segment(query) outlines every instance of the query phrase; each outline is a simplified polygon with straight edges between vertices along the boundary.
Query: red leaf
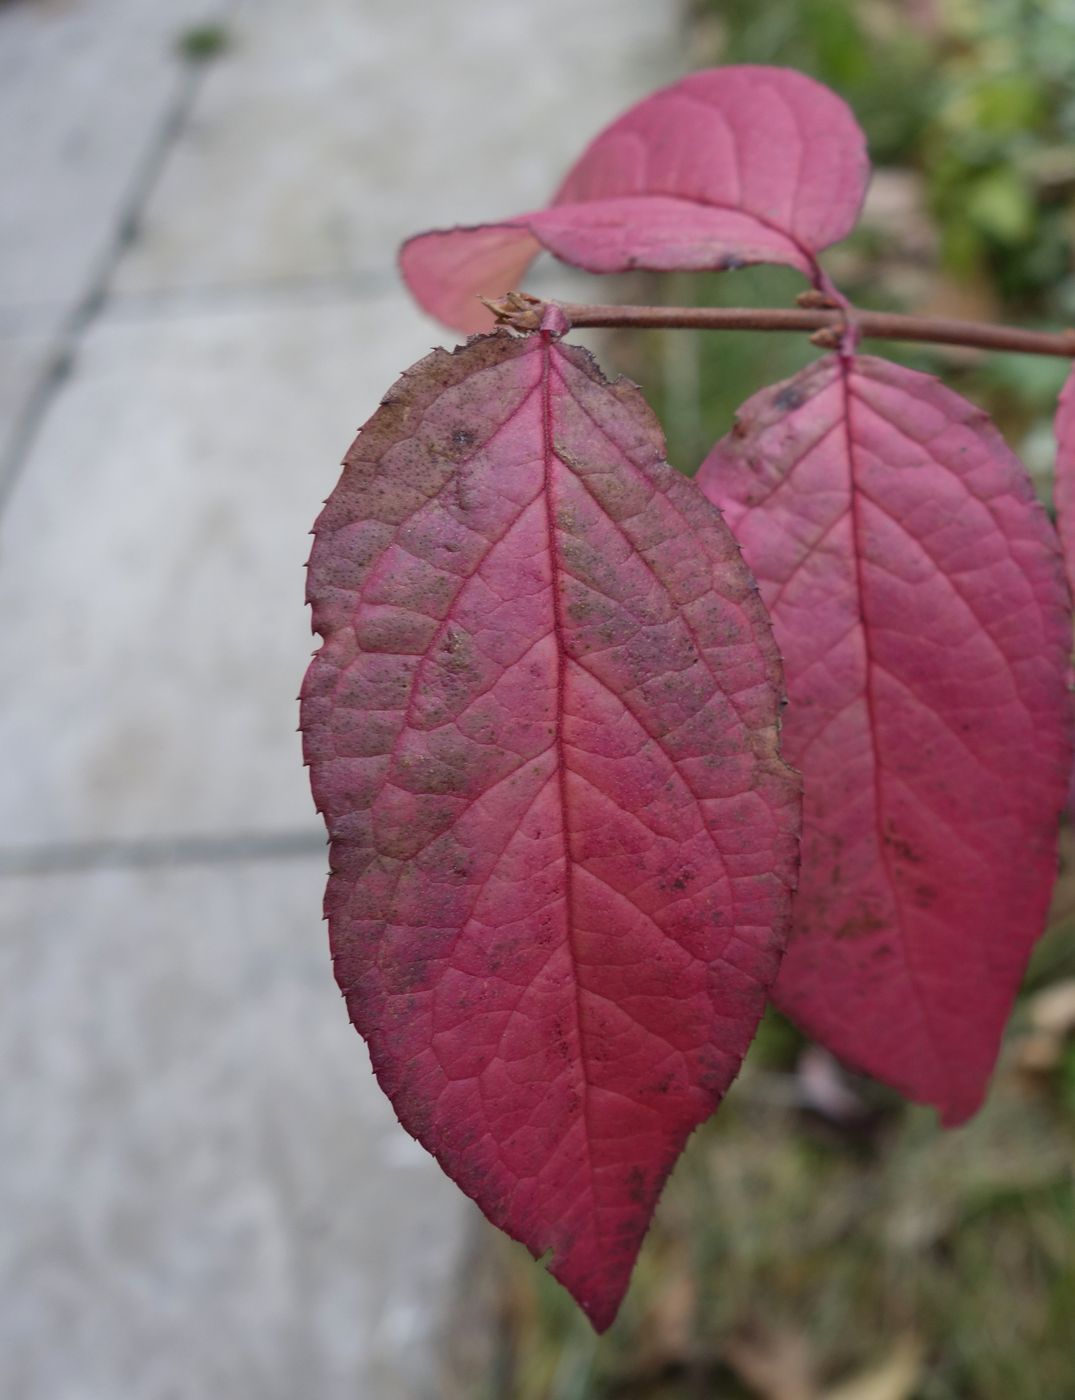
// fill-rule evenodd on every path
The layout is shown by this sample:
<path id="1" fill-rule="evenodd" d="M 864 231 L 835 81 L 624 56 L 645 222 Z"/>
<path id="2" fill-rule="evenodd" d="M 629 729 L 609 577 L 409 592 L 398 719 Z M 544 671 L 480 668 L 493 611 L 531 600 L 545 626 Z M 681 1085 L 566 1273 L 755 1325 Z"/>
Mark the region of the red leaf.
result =
<path id="1" fill-rule="evenodd" d="M 1054 428 L 1057 451 L 1054 477 L 1053 498 L 1059 536 L 1061 542 L 1069 588 L 1075 594 L 1075 371 L 1071 371 L 1060 397 Z M 1075 768 L 1070 776 L 1067 806 L 1069 816 L 1075 819 Z M 1069 671 L 1069 683 L 1074 678 Z"/>
<path id="2" fill-rule="evenodd" d="M 840 1057 L 939 1109 L 949 1125 L 965 1120 L 980 1103 L 1024 964 L 1043 923 L 1055 870 L 1056 829 L 1071 756 L 1071 725 L 1065 685 L 1070 621 L 1055 536 L 1023 470 L 982 413 L 928 377 L 876 359 L 827 360 L 751 399 L 703 467 L 698 482 L 725 513 L 761 583 L 785 662 L 790 704 L 784 722 L 784 753 L 805 776 L 804 852 L 792 940 L 776 989 L 777 1003 Z"/>
<path id="3" fill-rule="evenodd" d="M 315 797 L 333 838 L 327 908 L 338 981 L 400 1119 L 494 1222 L 541 1255 L 601 1330 L 612 1321 L 661 1186 L 689 1132 L 712 1111 L 739 1067 L 775 974 L 787 926 L 798 822 L 798 784 L 775 753 L 779 664 L 764 610 L 732 538 L 702 495 L 663 463 L 660 430 L 633 385 L 606 383 L 584 351 L 498 334 L 428 357 L 404 375 L 349 451 L 344 473 L 317 524 L 308 582 L 316 629 L 325 639 L 304 683 L 303 726 Z"/>
<path id="4" fill-rule="evenodd" d="M 757 262 L 787 263 L 815 279 L 815 253 L 846 236 L 856 221 L 869 173 L 864 138 L 847 106 L 828 89 L 798 72 L 779 68 L 743 66 L 697 72 L 632 107 L 593 142 L 566 178 L 550 207 L 492 224 L 427 233 L 408 240 L 401 252 L 402 272 L 421 306 L 452 328 L 468 332 L 489 326 L 490 316 L 475 298 L 515 289 L 536 253 L 543 247 L 570 264 L 601 274 L 638 268 L 696 270 L 729 268 Z"/>
<path id="5" fill-rule="evenodd" d="M 1075 592 L 1075 370 L 1067 379 L 1061 394 L 1054 428 L 1057 448 L 1053 495 L 1059 534 L 1063 550 L 1069 583 Z"/>

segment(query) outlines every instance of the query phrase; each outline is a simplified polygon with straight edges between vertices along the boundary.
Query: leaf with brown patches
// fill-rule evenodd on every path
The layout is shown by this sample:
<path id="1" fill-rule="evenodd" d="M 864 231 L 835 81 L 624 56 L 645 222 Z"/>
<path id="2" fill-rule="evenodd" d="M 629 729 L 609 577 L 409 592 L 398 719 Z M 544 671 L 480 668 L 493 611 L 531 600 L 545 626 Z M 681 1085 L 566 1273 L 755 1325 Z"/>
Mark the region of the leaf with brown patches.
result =
<path id="1" fill-rule="evenodd" d="M 661 433 L 633 385 L 606 383 L 587 354 L 540 334 L 524 340 L 498 333 L 428 357 L 403 376 L 348 453 L 344 473 L 317 524 L 308 580 L 315 629 L 325 638 L 304 682 L 302 725 L 314 792 L 330 831 L 332 872 L 326 901 L 337 979 L 400 1119 L 494 1222 L 542 1256 L 600 1329 L 612 1322 L 662 1184 L 691 1130 L 712 1112 L 737 1071 L 776 973 L 789 915 L 799 816 L 798 782 L 776 755 L 779 661 L 755 586 L 716 510 L 664 463 Z"/>

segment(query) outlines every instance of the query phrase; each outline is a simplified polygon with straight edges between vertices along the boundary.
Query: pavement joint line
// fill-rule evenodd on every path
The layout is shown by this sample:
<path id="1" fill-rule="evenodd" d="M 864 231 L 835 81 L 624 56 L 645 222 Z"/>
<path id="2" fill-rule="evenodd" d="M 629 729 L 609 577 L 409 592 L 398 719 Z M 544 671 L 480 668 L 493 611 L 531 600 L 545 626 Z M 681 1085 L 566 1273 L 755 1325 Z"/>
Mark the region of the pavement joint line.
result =
<path id="1" fill-rule="evenodd" d="M 44 366 L 16 417 L 6 448 L 0 452 L 0 517 L 5 511 L 52 405 L 69 374 L 82 338 L 109 299 L 109 286 L 171 152 L 188 121 L 211 64 L 188 62 L 178 81 L 175 94 L 139 157 L 127 191 L 118 204 L 111 235 L 81 296 L 60 323 Z M 238 0 L 226 0 L 221 17 L 225 20 L 235 12 Z"/>
<path id="2" fill-rule="evenodd" d="M 248 832 L 229 835 L 197 835 L 59 843 L 23 848 L 0 848 L 0 877 L 65 875 L 108 869 L 166 869 L 256 861 L 298 859 L 320 854 L 327 861 L 327 840 L 323 831 L 305 829 L 267 833 Z"/>

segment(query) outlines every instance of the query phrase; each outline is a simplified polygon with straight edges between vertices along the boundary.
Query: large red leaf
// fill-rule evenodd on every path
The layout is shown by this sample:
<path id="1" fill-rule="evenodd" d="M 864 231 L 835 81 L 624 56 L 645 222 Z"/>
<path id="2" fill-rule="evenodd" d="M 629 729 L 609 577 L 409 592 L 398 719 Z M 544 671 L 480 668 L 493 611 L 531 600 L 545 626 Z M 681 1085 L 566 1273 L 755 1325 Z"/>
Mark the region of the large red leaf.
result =
<path id="1" fill-rule="evenodd" d="M 606 383 L 585 351 L 499 333 L 428 357 L 404 375 L 350 449 L 342 478 L 317 523 L 308 582 L 315 629 L 325 638 L 303 686 L 304 748 L 332 842 L 327 906 L 337 977 L 399 1118 L 493 1221 L 538 1254 L 552 1251 L 551 1269 L 601 1329 L 613 1319 L 659 1191 L 690 1130 L 712 1112 L 736 1072 L 759 1017 L 784 944 L 797 842 L 798 782 L 776 755 L 779 664 L 765 612 L 731 535 L 695 487 L 663 464 L 661 432 L 633 385 Z"/>
<path id="2" fill-rule="evenodd" d="M 1072 751 L 1066 679 L 1069 628 L 1067 595 L 1053 532 L 1023 470 L 982 413 L 929 377 L 877 360 L 832 358 L 752 398 L 702 468 L 698 483 L 726 515 L 759 579 L 785 662 L 790 705 L 784 723 L 784 753 L 804 775 L 804 850 L 792 939 L 775 992 L 778 1004 L 841 1057 L 941 1110 L 950 1125 L 966 1119 L 979 1105 L 1029 950 L 1041 929 L 1055 872 L 1056 831 Z"/>
<path id="3" fill-rule="evenodd" d="M 516 287 L 536 253 L 543 247 L 570 264 L 602 274 L 635 268 L 705 270 L 768 262 L 788 264 L 815 279 L 815 253 L 849 233 L 857 218 L 869 173 L 864 138 L 847 106 L 828 89 L 797 71 L 744 65 L 697 72 L 638 103 L 596 138 L 569 174 L 549 207 L 488 225 L 425 233 L 406 242 L 401 253 L 401 267 L 414 296 L 426 310 L 453 328 L 470 332 L 492 324 L 477 295 L 494 296 Z"/>

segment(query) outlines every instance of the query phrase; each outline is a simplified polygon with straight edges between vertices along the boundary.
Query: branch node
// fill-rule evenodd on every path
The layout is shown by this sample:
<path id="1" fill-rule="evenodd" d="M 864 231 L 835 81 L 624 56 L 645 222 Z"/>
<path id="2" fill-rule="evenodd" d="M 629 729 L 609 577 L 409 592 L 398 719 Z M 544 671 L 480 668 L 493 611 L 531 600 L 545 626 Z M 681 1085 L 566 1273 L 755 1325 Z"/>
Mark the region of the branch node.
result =
<path id="1" fill-rule="evenodd" d="M 809 337 L 811 344 L 827 350 L 836 350 L 840 348 L 843 337 L 843 327 L 838 325 L 831 325 L 820 328 Z"/>
<path id="2" fill-rule="evenodd" d="M 816 288 L 810 288 L 797 295 L 796 304 L 802 308 L 817 310 L 834 310 L 840 308 L 841 303 L 838 299 L 827 292 Z"/>
<path id="3" fill-rule="evenodd" d="M 541 328 L 548 304 L 530 294 L 517 291 L 509 291 L 501 300 L 493 300 L 480 295 L 478 299 L 493 315 L 498 326 L 503 326 L 524 333 L 535 331 Z"/>
<path id="4" fill-rule="evenodd" d="M 559 339 L 571 329 L 571 322 L 560 303 L 552 301 L 545 302 L 539 328 L 544 335 L 554 339 Z"/>

